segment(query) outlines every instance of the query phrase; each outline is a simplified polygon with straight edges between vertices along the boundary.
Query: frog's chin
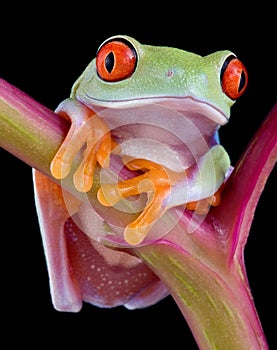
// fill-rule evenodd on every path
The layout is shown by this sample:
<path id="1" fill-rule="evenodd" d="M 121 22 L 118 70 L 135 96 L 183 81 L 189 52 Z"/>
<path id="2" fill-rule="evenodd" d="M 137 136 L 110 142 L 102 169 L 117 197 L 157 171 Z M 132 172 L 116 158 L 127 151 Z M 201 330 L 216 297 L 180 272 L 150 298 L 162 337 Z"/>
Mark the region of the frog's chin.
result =
<path id="1" fill-rule="evenodd" d="M 229 115 L 227 115 L 222 111 L 218 108 L 211 104 L 205 101 L 198 100 L 193 97 L 147 97 L 138 99 L 118 100 L 99 100 L 92 97 L 86 94 L 85 96 L 76 96 L 78 100 L 79 100 L 97 112 L 106 108 L 117 109 L 123 109 L 136 108 L 149 105 L 153 105 L 157 104 L 180 112 L 186 115 L 191 113 L 201 115 L 209 119 L 213 122 L 218 125 L 223 125 L 227 123 L 229 119 Z"/>

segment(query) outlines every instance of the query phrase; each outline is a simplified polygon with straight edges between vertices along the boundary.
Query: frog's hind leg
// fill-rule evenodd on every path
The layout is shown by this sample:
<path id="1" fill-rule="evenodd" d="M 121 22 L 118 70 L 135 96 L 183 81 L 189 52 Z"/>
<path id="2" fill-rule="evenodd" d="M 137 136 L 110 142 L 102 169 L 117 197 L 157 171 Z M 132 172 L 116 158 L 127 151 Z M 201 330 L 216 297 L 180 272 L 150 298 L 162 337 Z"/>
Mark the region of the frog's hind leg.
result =
<path id="1" fill-rule="evenodd" d="M 159 165 L 143 159 L 136 159 L 129 162 L 126 166 L 132 170 L 140 170 L 147 171 L 143 174 L 116 184 L 104 184 L 98 192 L 98 199 L 101 204 L 107 206 L 113 206 L 123 198 L 124 198 L 142 193 L 148 193 L 149 200 L 146 206 L 139 216 L 125 228 L 124 234 L 124 238 L 126 242 L 132 245 L 140 244 L 144 239 L 150 230 L 152 226 L 164 213 L 167 209 L 166 200 L 169 195 L 171 188 L 171 180 L 166 170 Z"/>
<path id="2" fill-rule="evenodd" d="M 221 194 L 224 188 L 225 184 L 224 182 L 219 189 L 212 195 L 206 198 L 196 201 L 187 203 L 186 205 L 186 209 L 193 211 L 197 214 L 200 215 L 206 215 L 209 211 L 211 206 L 215 207 L 219 205 L 220 205 L 221 199 Z"/>
<path id="3" fill-rule="evenodd" d="M 50 289 L 53 303 L 55 308 L 61 311 L 78 312 L 82 306 L 82 293 L 79 287 L 77 278 L 73 270 L 69 259 L 66 238 L 65 223 L 69 216 L 69 207 L 72 214 L 78 211 L 80 203 L 78 200 L 55 183 L 46 176 L 33 168 L 33 176 L 35 200 L 42 239 L 49 275 Z"/>

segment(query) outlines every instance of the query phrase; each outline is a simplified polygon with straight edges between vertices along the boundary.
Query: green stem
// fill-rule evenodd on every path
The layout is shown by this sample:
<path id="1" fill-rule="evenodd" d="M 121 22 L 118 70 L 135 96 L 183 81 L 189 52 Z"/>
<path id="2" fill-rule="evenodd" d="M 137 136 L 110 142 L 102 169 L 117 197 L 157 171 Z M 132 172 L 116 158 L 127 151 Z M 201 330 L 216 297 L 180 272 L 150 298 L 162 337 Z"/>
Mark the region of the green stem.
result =
<path id="1" fill-rule="evenodd" d="M 37 169 L 46 175 L 52 180 L 61 185 L 61 182 L 53 177 L 50 172 L 50 163 L 56 153 L 67 133 L 70 125 L 60 116 L 36 101 L 25 93 L 1 79 L 0 80 L 0 147 L 6 150 L 29 165 L 33 168 Z M 83 201 L 94 200 L 95 195 L 92 191 L 84 195 L 76 190 L 73 184 L 72 177 L 69 177 L 62 181 L 63 187 Z M 78 159 L 75 160 L 77 165 Z"/>
<path id="2" fill-rule="evenodd" d="M 64 120 L 60 118 L 52 111 L 48 109 L 10 84 L 0 79 L 0 146 L 31 166 L 39 169 L 46 174 L 50 176 L 49 167 L 51 161 L 59 146 L 67 132 L 68 128 Z"/>
<path id="3" fill-rule="evenodd" d="M 136 254 L 147 263 L 150 267 L 165 283 L 187 321 L 200 349 L 207 350 L 255 350 L 268 349 L 258 317 L 250 294 L 247 285 L 239 273 L 239 268 L 236 270 L 232 269 L 221 273 L 204 264 L 199 258 L 190 252 L 185 252 L 167 241 L 160 241 L 153 244 L 136 249 Z"/>

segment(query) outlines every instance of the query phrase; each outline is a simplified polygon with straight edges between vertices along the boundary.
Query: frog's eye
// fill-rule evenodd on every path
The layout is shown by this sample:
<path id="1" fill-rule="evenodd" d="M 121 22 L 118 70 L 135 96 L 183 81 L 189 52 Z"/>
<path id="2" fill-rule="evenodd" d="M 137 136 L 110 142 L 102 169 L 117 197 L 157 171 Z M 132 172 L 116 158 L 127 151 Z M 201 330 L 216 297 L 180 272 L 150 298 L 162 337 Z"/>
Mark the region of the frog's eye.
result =
<path id="1" fill-rule="evenodd" d="M 221 70 L 221 76 L 220 74 L 222 88 L 224 92 L 228 97 L 232 99 L 236 99 L 242 95 L 246 88 L 248 81 L 248 76 L 247 71 L 245 67 L 242 62 L 233 55 L 231 55 L 226 58 Z"/>
<path id="2" fill-rule="evenodd" d="M 110 82 L 114 82 L 122 80 L 127 78 L 131 76 L 136 69 L 137 57 L 135 50 L 131 43 L 123 39 L 119 38 L 104 43 L 99 49 L 97 53 L 96 60 L 96 66 L 99 77 L 104 80 Z"/>

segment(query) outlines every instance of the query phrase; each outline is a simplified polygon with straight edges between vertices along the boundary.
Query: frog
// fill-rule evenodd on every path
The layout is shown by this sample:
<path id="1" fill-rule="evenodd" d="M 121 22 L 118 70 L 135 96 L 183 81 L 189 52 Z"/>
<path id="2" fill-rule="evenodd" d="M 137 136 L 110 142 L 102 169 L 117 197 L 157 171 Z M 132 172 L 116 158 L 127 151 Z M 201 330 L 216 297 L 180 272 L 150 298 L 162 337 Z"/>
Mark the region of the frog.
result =
<path id="1" fill-rule="evenodd" d="M 95 169 L 109 169 L 112 156 L 119 158 L 122 164 L 134 175 L 126 179 L 120 179 L 114 183 L 103 183 L 97 191 L 97 199 L 102 206 L 111 207 L 122 201 L 145 193 L 147 199 L 144 206 L 135 219 L 124 228 L 124 239 L 129 245 L 134 246 L 141 244 L 147 236 L 156 222 L 171 208 L 180 206 L 199 215 L 206 215 L 211 208 L 219 205 L 226 180 L 230 174 L 231 164 L 229 155 L 219 141 L 219 129 L 229 121 L 231 108 L 235 102 L 245 91 L 248 81 L 247 69 L 232 51 L 226 50 L 218 51 L 204 56 L 173 47 L 144 45 L 132 37 L 124 35 L 116 35 L 105 40 L 98 49 L 96 55 L 73 85 L 69 97 L 60 103 L 55 112 L 70 122 L 70 129 L 53 159 L 50 167 L 52 176 L 58 180 L 64 179 L 71 173 L 74 160 L 81 151 L 82 158 L 78 167 L 73 176 L 74 185 L 78 192 L 86 193 L 92 189 Z"/>

